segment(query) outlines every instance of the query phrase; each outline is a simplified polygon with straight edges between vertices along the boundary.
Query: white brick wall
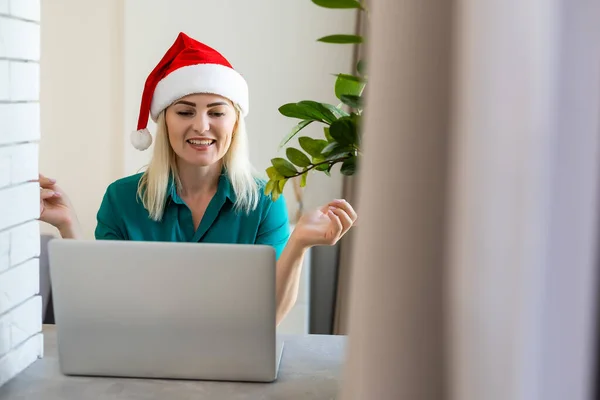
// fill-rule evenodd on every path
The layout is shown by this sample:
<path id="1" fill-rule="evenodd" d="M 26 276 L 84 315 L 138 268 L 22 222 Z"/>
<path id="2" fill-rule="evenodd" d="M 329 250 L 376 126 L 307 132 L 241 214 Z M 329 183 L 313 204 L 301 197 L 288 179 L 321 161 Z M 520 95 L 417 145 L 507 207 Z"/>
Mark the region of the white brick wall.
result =
<path id="1" fill-rule="evenodd" d="M 0 14 L 9 14 L 9 0 L 0 0 Z"/>
<path id="2" fill-rule="evenodd" d="M 9 85 L 9 97 L 11 101 L 37 101 L 39 98 L 39 90 L 40 78 L 39 63 L 35 62 L 21 62 L 16 61 L 12 62 L 9 62 L 9 74 L 10 78 Z"/>
<path id="3" fill-rule="evenodd" d="M 27 20 L 38 22 L 40 21 L 40 13 L 41 7 L 40 0 L 9 0 L 10 6 L 10 15 Z"/>
<path id="4" fill-rule="evenodd" d="M 12 311 L 5 314 L 0 318 L 0 354 L 6 354 L 12 349 L 23 343 L 28 339 L 38 333 L 42 329 L 41 319 L 37 316 L 42 306 L 40 296 L 35 296 L 23 303 L 21 307 L 17 308 Z"/>
<path id="5" fill-rule="evenodd" d="M 0 101 L 4 101 L 9 100 L 10 87 L 9 72 L 9 62 L 5 60 L 0 60 Z"/>
<path id="6" fill-rule="evenodd" d="M 0 386 L 17 375 L 43 355 L 42 318 L 42 303 L 39 293 L 39 267 L 40 239 L 39 224 L 36 220 L 39 216 L 39 188 L 37 183 L 27 182 L 37 178 L 38 168 L 38 144 L 40 136 L 40 125 L 39 116 L 40 0 L 0 0 Z"/>
<path id="7" fill-rule="evenodd" d="M 33 22 L 28 22 L 20 19 L 12 18 L 8 16 L 0 16 L 0 44 L 0 57 L 17 60 L 39 61 L 40 57 L 40 25 Z"/>
<path id="8" fill-rule="evenodd" d="M 0 101 L 0 145 L 28 141 L 38 141 L 40 136 L 40 116 L 39 103 L 32 102 L 26 103 L 13 103 Z"/>

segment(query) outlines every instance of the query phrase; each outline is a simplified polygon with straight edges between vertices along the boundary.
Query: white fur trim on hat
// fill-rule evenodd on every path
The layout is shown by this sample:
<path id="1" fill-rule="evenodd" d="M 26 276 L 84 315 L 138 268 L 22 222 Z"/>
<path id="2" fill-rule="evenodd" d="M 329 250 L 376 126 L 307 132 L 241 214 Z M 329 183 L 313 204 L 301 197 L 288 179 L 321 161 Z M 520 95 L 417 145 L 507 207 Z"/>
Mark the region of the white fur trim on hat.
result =
<path id="1" fill-rule="evenodd" d="M 130 139 L 133 146 L 138 150 L 142 151 L 148 149 L 152 143 L 153 139 L 148 129 L 144 128 L 145 129 L 138 130 L 131 132 Z"/>
<path id="2" fill-rule="evenodd" d="M 246 81 L 239 73 L 231 68 L 218 64 L 198 64 L 180 68 L 170 73 L 157 84 L 153 95 L 150 112 L 152 120 L 156 122 L 159 113 L 177 100 L 188 95 L 198 93 L 208 93 L 220 95 L 239 105 L 245 117 L 249 110 L 248 87 Z"/>

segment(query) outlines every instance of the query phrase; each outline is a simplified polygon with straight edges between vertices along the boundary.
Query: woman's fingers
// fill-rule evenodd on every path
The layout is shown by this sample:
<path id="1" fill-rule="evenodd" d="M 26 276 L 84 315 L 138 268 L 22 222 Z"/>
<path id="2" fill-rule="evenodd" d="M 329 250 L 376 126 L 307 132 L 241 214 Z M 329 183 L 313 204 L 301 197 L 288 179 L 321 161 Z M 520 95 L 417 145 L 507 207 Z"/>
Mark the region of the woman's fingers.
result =
<path id="1" fill-rule="evenodd" d="M 46 200 L 51 198 L 60 197 L 60 193 L 49 189 L 43 189 L 42 187 L 40 194 L 41 201 L 42 200 Z"/>
<path id="2" fill-rule="evenodd" d="M 346 211 L 340 207 L 331 207 L 331 209 L 339 219 L 342 225 L 342 229 L 341 234 L 343 234 L 349 230 L 352 227 L 353 221 Z"/>
<path id="3" fill-rule="evenodd" d="M 343 226 L 342 222 L 336 212 L 331 208 L 328 211 L 328 215 L 330 219 L 333 223 L 333 229 L 332 227 L 333 232 L 332 239 L 337 240 L 342 233 L 343 231 Z"/>
<path id="4" fill-rule="evenodd" d="M 33 180 L 30 182 L 39 182 L 40 186 L 44 188 L 47 188 L 53 186 L 56 182 L 56 180 L 43 176 L 45 175 L 39 174 L 39 176 L 38 180 Z"/>
<path id="5" fill-rule="evenodd" d="M 358 217 L 356 212 L 353 208 L 350 203 L 343 199 L 337 199 L 333 201 L 328 205 L 340 208 L 344 210 L 350 218 L 352 222 L 356 221 L 357 217 Z"/>

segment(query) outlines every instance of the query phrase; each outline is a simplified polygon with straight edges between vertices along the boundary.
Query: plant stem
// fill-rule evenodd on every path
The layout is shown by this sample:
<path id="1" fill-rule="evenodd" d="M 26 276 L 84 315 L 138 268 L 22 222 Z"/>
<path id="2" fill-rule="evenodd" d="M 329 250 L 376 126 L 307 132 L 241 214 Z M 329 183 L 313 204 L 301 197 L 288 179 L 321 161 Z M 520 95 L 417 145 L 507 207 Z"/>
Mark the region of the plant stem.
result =
<path id="1" fill-rule="evenodd" d="M 360 0 L 359 2 L 361 6 L 360 9 L 364 11 L 366 14 L 368 18 L 369 16 L 369 10 L 366 4 L 366 0 Z"/>
<path id="2" fill-rule="evenodd" d="M 284 178 L 289 179 L 299 176 L 300 176 L 321 165 L 328 164 L 332 165 L 339 162 L 343 161 L 351 157 L 353 155 L 347 155 L 349 156 L 345 156 L 337 158 L 333 160 L 328 160 L 314 164 L 313 164 L 302 171 L 290 176 L 287 176 Z"/>

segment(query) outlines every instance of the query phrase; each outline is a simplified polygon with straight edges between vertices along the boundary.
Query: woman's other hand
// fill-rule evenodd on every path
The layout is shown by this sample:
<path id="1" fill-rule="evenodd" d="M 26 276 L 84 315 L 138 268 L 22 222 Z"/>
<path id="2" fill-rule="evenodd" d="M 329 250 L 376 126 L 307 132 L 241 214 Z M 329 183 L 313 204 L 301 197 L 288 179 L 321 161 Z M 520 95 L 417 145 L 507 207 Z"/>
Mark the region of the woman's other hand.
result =
<path id="1" fill-rule="evenodd" d="M 293 232 L 296 241 L 304 247 L 308 247 L 320 245 L 333 245 L 337 243 L 354 224 L 357 218 L 357 214 L 353 208 L 347 201 L 342 199 L 335 200 L 314 211 L 304 214 L 299 220 Z"/>
<path id="2" fill-rule="evenodd" d="M 61 233 L 66 232 L 71 232 L 75 231 L 74 225 L 76 224 L 76 216 L 72 205 L 64 191 L 56 184 L 56 180 L 49 178 L 39 174 L 40 194 L 40 220 L 56 227 Z"/>

